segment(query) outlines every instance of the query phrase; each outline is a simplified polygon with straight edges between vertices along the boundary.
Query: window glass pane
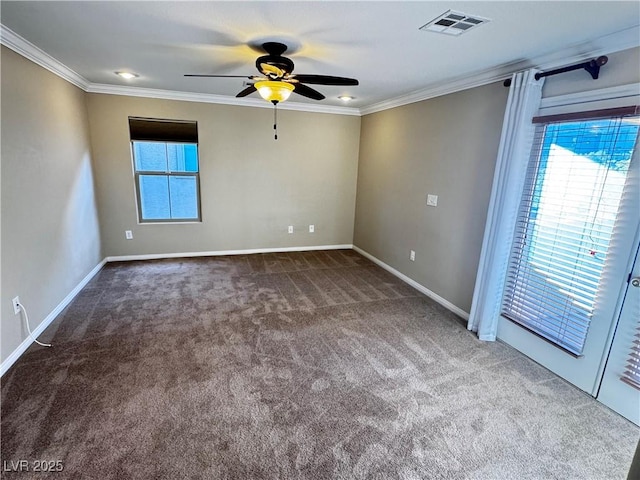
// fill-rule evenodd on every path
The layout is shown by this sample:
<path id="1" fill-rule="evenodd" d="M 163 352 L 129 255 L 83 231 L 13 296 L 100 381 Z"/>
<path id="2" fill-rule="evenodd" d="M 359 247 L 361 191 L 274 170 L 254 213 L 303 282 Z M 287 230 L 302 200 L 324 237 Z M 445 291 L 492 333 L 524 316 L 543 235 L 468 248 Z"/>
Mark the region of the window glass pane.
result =
<path id="1" fill-rule="evenodd" d="M 185 162 L 185 171 L 190 172 L 199 172 L 198 159 L 198 152 L 197 148 L 198 148 L 196 144 L 184 144 Z"/>
<path id="2" fill-rule="evenodd" d="M 157 142 L 137 142 L 133 142 L 134 151 L 135 167 L 137 171 L 150 171 L 167 172 L 167 159 L 166 144 Z"/>
<path id="3" fill-rule="evenodd" d="M 142 220 L 154 220 L 167 219 L 171 218 L 169 198 L 169 184 L 167 175 L 139 175 L 139 181 L 140 197 Z"/>
<path id="4" fill-rule="evenodd" d="M 171 218 L 178 219 L 198 219 L 197 188 L 196 178 L 193 176 L 171 176 L 169 179 L 169 185 L 171 205 Z"/>
<path id="5" fill-rule="evenodd" d="M 140 221 L 193 220 L 199 220 L 198 157 L 198 148 L 197 143 L 168 142 L 143 140 L 132 140 L 134 171 L 138 173 L 138 192 Z"/>
<path id="6" fill-rule="evenodd" d="M 198 172 L 197 149 L 197 145 L 195 144 L 173 143 L 175 144 L 167 144 L 167 150 L 169 162 L 169 169 L 173 172 Z"/>

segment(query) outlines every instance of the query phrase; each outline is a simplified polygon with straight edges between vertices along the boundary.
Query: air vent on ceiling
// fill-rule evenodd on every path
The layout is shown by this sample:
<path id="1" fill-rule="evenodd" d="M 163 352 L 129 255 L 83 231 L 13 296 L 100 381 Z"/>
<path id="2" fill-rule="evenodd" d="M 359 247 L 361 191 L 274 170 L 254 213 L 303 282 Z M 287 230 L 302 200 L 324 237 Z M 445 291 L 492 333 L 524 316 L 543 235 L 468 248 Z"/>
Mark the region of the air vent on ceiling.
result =
<path id="1" fill-rule="evenodd" d="M 451 35 L 460 35 L 491 20 L 475 15 L 470 15 L 455 11 L 449 10 L 421 27 L 420 30 L 446 34 Z"/>

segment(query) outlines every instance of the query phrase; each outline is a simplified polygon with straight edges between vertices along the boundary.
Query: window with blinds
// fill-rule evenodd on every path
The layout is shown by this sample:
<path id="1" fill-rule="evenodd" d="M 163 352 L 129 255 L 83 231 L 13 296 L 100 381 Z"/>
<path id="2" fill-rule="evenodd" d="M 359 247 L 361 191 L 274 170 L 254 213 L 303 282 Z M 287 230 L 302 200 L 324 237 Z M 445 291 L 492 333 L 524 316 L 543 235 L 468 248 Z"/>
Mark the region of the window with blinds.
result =
<path id="1" fill-rule="evenodd" d="M 634 109 L 632 114 L 624 112 L 615 117 L 583 114 L 581 118 L 560 119 L 552 117 L 533 119 L 538 123 L 515 229 L 514 240 L 503 298 L 502 315 L 576 356 L 582 354 L 592 314 L 597 301 L 599 284 L 612 238 L 619 204 L 638 135 L 639 117 Z"/>
<path id="2" fill-rule="evenodd" d="M 635 337 L 627 361 L 625 370 L 622 376 L 622 380 L 640 391 L 640 325 L 636 331 Z"/>

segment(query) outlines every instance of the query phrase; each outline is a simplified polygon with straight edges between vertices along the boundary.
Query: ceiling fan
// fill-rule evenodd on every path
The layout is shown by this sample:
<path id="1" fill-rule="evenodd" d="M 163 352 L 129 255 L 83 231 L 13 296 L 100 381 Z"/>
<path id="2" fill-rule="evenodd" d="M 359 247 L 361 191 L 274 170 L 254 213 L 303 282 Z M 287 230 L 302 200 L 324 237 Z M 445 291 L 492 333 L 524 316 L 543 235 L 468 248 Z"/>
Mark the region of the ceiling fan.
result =
<path id="1" fill-rule="evenodd" d="M 323 100 L 326 96 L 305 84 L 344 86 L 354 86 L 359 84 L 357 79 L 335 76 L 308 74 L 293 74 L 294 64 L 292 60 L 282 55 L 288 49 L 287 45 L 277 42 L 264 42 L 261 48 L 267 53 L 257 58 L 255 65 L 261 75 L 248 76 L 244 75 L 189 74 L 184 75 L 189 77 L 247 78 L 253 82 L 235 96 L 244 97 L 258 91 L 261 97 L 275 105 L 288 99 L 292 92 L 302 96 L 316 100 Z"/>

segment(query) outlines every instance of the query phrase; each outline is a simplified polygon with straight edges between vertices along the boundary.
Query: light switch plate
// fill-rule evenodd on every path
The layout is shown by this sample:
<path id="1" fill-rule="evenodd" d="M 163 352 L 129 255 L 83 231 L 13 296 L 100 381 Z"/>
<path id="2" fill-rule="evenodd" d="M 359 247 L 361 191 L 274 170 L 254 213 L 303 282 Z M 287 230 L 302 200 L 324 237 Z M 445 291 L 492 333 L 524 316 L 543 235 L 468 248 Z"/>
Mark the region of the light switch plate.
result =
<path id="1" fill-rule="evenodd" d="M 438 196 L 436 195 L 428 194 L 427 197 L 427 205 L 430 206 L 437 206 L 438 200 Z"/>

